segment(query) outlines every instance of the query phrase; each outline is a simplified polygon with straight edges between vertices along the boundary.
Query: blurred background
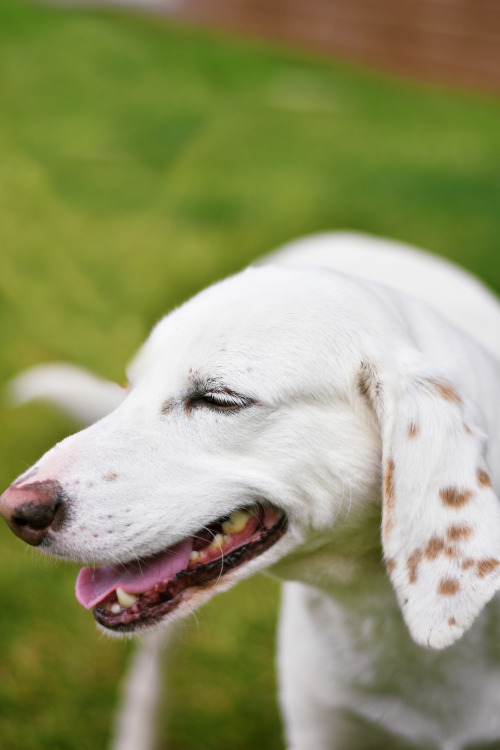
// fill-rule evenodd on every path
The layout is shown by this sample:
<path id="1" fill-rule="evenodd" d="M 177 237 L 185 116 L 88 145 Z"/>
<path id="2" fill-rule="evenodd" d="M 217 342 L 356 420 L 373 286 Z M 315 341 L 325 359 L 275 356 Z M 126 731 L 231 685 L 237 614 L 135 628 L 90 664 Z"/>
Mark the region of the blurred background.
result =
<path id="1" fill-rule="evenodd" d="M 138 6 L 41 5 L 5 0 L 0 5 L 0 386 L 27 366 L 50 361 L 70 361 L 122 383 L 125 364 L 158 318 L 206 285 L 236 270 L 283 242 L 315 231 L 351 228 L 414 243 L 463 264 L 500 293 L 500 7 L 496 0 L 349 0 L 316 0 L 307 4 L 291 0 L 181 0 Z M 5 750 L 94 750 L 108 745 L 120 679 L 131 654 L 131 644 L 104 639 L 72 595 L 77 566 L 52 562 L 23 544 L 0 526 L 0 747 Z M 180 628 L 166 659 L 167 696 L 161 718 L 159 746 L 184 750 L 283 748 L 274 674 L 274 642 L 279 593 L 276 583 L 261 576 L 214 600 Z M 15 410 L 1 403 L 0 482 L 3 489 L 53 443 L 79 427 L 47 406 L 34 404 Z"/>

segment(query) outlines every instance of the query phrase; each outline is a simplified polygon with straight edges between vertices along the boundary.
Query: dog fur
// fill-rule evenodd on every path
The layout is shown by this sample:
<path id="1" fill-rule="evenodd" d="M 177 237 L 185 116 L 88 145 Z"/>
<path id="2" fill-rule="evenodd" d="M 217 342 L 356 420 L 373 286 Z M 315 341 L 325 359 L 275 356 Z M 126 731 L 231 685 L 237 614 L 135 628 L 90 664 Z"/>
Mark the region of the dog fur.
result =
<path id="1" fill-rule="evenodd" d="M 17 489 L 52 480 L 62 487 L 70 509 L 66 523 L 46 536 L 40 547 L 55 556 L 92 564 L 123 563 L 162 551 L 214 519 L 250 502 L 264 500 L 287 513 L 288 531 L 269 549 L 206 589 L 200 588 L 178 606 L 174 617 L 183 617 L 216 593 L 261 570 L 267 570 L 285 582 L 279 634 L 280 693 L 288 746 L 291 750 L 411 747 L 461 750 L 474 743 L 500 742 L 500 659 L 495 624 L 500 613 L 495 593 L 500 587 L 499 423 L 500 399 L 500 304 L 482 284 L 453 265 L 406 246 L 352 234 L 327 234 L 299 241 L 270 256 L 265 263 L 212 286 L 160 321 L 128 369 L 130 388 L 127 394 L 75 371 L 58 371 L 67 386 L 66 408 L 79 378 L 103 397 L 91 416 L 100 420 L 54 447 L 14 483 Z M 23 374 L 12 389 L 19 401 L 39 395 L 58 400 L 42 386 L 43 369 Z M 204 399 L 207 394 L 226 399 L 232 410 L 224 413 Z"/>

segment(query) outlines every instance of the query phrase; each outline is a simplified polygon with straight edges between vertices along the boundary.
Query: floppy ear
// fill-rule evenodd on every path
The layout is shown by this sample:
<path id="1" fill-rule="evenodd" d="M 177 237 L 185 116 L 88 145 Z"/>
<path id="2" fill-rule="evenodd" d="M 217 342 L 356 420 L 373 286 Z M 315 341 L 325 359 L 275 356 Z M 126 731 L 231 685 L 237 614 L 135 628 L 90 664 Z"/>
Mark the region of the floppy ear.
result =
<path id="1" fill-rule="evenodd" d="M 455 384 L 446 379 L 433 367 L 412 354 L 403 364 L 399 361 L 392 374 L 378 372 L 371 366 L 363 364 L 360 386 L 376 411 L 382 434 L 383 468 L 382 538 L 385 562 L 406 623 L 414 640 L 419 644 L 432 648 L 443 648 L 453 643 L 469 628 L 483 607 L 500 587 L 500 504 L 493 490 L 484 457 L 485 437 L 473 423 L 474 409 Z"/>

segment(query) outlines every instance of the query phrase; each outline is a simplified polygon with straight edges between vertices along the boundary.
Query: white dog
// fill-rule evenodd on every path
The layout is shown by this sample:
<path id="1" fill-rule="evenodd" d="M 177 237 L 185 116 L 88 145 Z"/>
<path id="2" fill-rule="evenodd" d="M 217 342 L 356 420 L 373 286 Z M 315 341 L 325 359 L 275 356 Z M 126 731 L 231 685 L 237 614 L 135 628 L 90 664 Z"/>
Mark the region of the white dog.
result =
<path id="1" fill-rule="evenodd" d="M 255 572 L 267 569 L 285 581 L 279 644 L 281 695 L 289 749 L 308 750 L 414 747 L 460 750 L 471 743 L 500 742 L 500 649 L 497 645 L 498 600 L 492 598 L 500 586 L 500 505 L 494 490 L 500 489 L 500 304 L 478 281 L 448 263 L 400 245 L 351 234 L 323 235 L 294 243 L 258 266 L 209 288 L 160 321 L 129 368 L 129 393 L 81 377 L 102 400 L 95 406 L 95 418 L 114 405 L 112 413 L 55 446 L 1 496 L 0 509 L 15 534 L 53 555 L 86 563 L 77 580 L 77 598 L 108 632 L 133 632 L 186 615 L 209 598 Z M 22 398 L 51 395 L 72 408 L 75 376 L 70 370 L 52 395 L 43 370 L 29 373 L 16 382 Z"/>

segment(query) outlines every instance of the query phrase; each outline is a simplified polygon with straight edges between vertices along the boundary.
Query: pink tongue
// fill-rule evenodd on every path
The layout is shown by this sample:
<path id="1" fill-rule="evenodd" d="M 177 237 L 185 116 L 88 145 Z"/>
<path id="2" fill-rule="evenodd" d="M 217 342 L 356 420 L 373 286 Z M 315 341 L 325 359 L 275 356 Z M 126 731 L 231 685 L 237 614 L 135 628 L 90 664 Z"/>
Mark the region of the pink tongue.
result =
<path id="1" fill-rule="evenodd" d="M 75 591 L 78 602 L 88 609 L 99 603 L 118 587 L 122 588 L 126 593 L 137 594 L 153 589 L 156 583 L 169 579 L 181 570 L 187 567 L 192 549 L 193 538 L 187 538 L 160 554 L 142 561 L 132 562 L 125 565 L 103 566 L 93 568 L 85 567 L 81 569 L 77 577 Z"/>

